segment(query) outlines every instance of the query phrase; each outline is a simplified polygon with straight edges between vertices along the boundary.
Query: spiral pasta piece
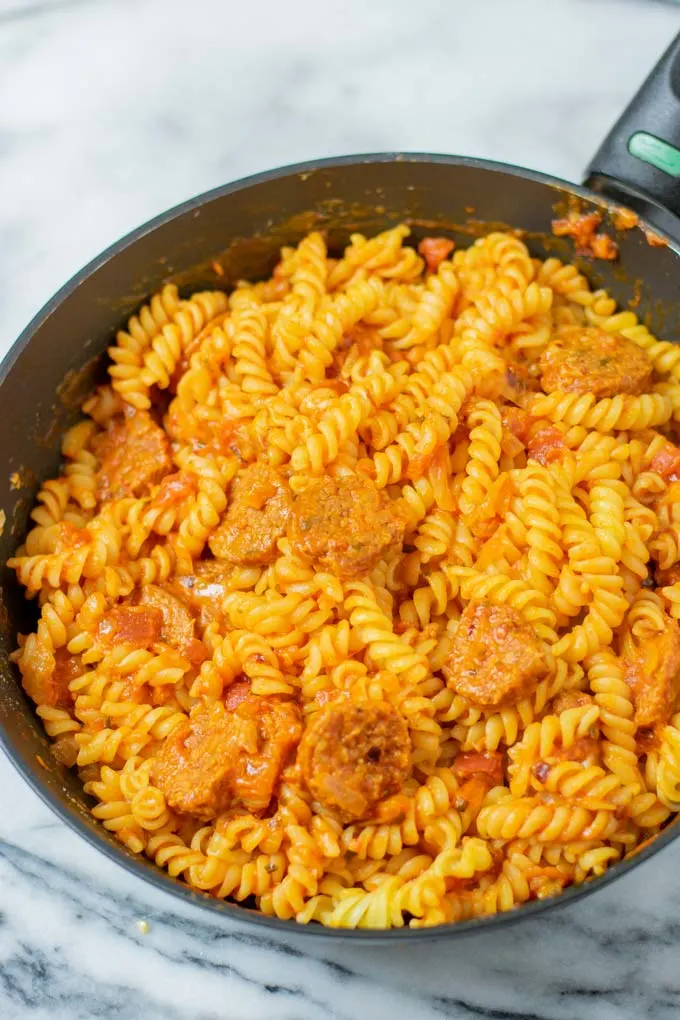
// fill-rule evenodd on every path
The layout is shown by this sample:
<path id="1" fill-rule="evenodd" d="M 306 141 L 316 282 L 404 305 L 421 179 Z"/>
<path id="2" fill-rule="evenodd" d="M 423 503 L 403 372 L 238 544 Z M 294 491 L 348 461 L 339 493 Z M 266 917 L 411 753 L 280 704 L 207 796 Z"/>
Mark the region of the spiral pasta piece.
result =
<path id="1" fill-rule="evenodd" d="M 602 432 L 609 432 L 615 429 L 635 431 L 666 424 L 672 418 L 674 410 L 672 400 L 660 393 L 651 393 L 640 396 L 623 395 L 597 400 L 593 394 L 580 395 L 568 393 L 555 392 L 550 394 L 531 398 L 526 405 L 528 412 L 535 417 L 546 418 L 555 422 L 563 422 L 570 426 L 580 425 Z"/>

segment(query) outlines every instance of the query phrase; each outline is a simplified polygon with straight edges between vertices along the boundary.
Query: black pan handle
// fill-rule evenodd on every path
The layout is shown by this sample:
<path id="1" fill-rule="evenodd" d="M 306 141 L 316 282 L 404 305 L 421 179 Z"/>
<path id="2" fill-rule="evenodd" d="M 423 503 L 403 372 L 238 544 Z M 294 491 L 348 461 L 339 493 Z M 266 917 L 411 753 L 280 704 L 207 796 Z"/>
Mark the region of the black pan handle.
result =
<path id="1" fill-rule="evenodd" d="M 666 51 L 612 129 L 589 164 L 585 183 L 594 190 L 640 209 L 641 204 L 660 207 L 680 218 L 680 33 Z"/>

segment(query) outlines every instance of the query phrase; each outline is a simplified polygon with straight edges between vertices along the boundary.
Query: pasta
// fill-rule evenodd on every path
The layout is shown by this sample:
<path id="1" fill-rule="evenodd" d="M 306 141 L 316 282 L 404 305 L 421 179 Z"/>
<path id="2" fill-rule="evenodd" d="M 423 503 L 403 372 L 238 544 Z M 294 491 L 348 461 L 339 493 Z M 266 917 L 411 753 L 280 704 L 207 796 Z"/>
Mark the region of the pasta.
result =
<path id="1" fill-rule="evenodd" d="M 78 769 L 95 817 L 123 843 L 198 890 L 298 922 L 357 928 L 431 926 L 506 911 L 591 879 L 661 830 L 680 805 L 680 384 L 680 355 L 569 264 L 533 258 L 519 238 L 495 231 L 459 251 L 444 237 L 408 245 L 409 228 L 399 225 L 371 239 L 357 233 L 335 258 L 318 231 L 283 252 L 271 280 L 182 297 L 170 282 L 121 329 L 110 349 L 109 382 L 86 400 L 83 419 L 63 437 L 63 469 L 39 490 L 31 529 L 9 565 L 38 607 L 35 632 L 20 636 L 14 659 L 61 764 Z"/>

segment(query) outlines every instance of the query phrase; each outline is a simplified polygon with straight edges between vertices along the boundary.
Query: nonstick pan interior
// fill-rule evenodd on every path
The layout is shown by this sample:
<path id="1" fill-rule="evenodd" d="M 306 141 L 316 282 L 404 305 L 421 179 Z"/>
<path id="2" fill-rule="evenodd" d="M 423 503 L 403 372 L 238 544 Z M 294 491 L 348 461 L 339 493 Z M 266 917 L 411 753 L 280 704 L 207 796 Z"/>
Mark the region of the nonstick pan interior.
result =
<path id="1" fill-rule="evenodd" d="M 0 370 L 3 427 L 0 431 L 0 503 L 5 515 L 0 547 L 3 564 L 21 541 L 39 483 L 58 471 L 60 435 L 78 416 L 78 406 L 102 370 L 102 354 L 118 329 L 151 292 L 170 279 L 184 290 L 232 286 L 239 278 L 258 279 L 269 275 L 282 244 L 293 244 L 311 229 L 326 229 L 331 247 L 344 245 L 353 231 L 372 234 L 404 220 L 412 226 L 414 242 L 427 233 L 445 233 L 463 247 L 488 230 L 518 230 L 534 256 L 574 259 L 569 243 L 551 235 L 551 220 L 576 204 L 582 210 L 598 209 L 605 217 L 605 228 L 620 244 L 620 261 L 578 263 L 594 285 L 606 287 L 624 308 L 634 298 L 637 312 L 663 339 L 680 341 L 678 252 L 672 242 L 651 246 L 642 228 L 616 232 L 606 201 L 577 187 L 534 173 L 487 162 L 437 155 L 387 154 L 336 159 L 286 168 L 238 182 L 199 197 L 154 220 L 116 244 L 69 282 L 26 328 Z M 93 819 L 77 776 L 54 761 L 46 736 L 8 658 L 19 631 L 28 630 L 36 614 L 6 568 L 0 589 L 3 626 L 0 636 L 0 739 L 12 761 L 38 794 L 68 823 L 107 855 L 154 884 L 223 916 L 300 934 L 379 941 L 438 937 L 505 924 L 571 901 L 613 880 L 652 854 L 676 835 L 674 826 L 631 859 L 611 868 L 603 877 L 554 899 L 530 904 L 513 913 L 439 928 L 381 932 L 337 931 L 285 922 L 194 892 L 129 851 Z"/>

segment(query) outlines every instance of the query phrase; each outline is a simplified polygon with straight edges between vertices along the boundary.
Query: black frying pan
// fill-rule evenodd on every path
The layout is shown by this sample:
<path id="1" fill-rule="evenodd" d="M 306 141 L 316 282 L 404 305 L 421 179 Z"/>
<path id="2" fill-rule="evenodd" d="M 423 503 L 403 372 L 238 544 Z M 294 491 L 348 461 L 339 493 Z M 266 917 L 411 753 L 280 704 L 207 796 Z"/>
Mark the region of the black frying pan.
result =
<path id="1" fill-rule="evenodd" d="M 60 435 L 77 417 L 79 404 L 100 372 L 100 356 L 117 330 L 149 294 L 170 278 L 186 290 L 231 286 L 237 279 L 267 277 L 276 262 L 281 243 L 293 244 L 312 228 L 327 230 L 331 245 L 345 244 L 352 230 L 372 234 L 404 220 L 412 224 L 414 240 L 434 231 L 446 233 L 464 246 L 478 233 L 505 227 L 519 228 L 534 255 L 574 257 L 567 243 L 551 237 L 551 220 L 575 201 L 584 212 L 599 210 L 609 223 L 619 201 L 637 210 L 666 236 L 663 246 L 651 246 L 642 227 L 617 233 L 621 258 L 616 262 L 590 262 L 581 267 L 596 286 L 606 287 L 624 308 L 636 292 L 641 301 L 637 309 L 666 340 L 680 341 L 680 40 L 678 36 L 603 144 L 589 168 L 588 189 L 511 166 L 459 157 L 425 154 L 385 154 L 344 157 L 288 167 L 245 179 L 195 198 L 146 224 L 111 247 L 72 279 L 42 310 L 22 333 L 1 367 L 0 504 L 7 517 L 0 545 L 3 564 L 19 543 L 40 481 L 58 472 Z M 374 942 L 456 935 L 509 923 L 570 902 L 611 882 L 667 845 L 680 831 L 673 825 L 635 856 L 612 867 L 603 877 L 551 900 L 534 902 L 513 913 L 431 929 L 401 929 L 384 932 L 331 930 L 281 921 L 201 894 L 171 879 L 147 860 L 132 854 L 92 818 L 79 779 L 52 758 L 47 738 L 8 658 L 16 643 L 16 632 L 32 628 L 31 608 L 6 568 L 0 589 L 4 625 L 0 637 L 0 742 L 20 773 L 59 816 L 107 856 L 153 884 L 218 915 L 284 931 Z M 211 261 L 219 257 L 226 275 L 217 277 Z"/>

